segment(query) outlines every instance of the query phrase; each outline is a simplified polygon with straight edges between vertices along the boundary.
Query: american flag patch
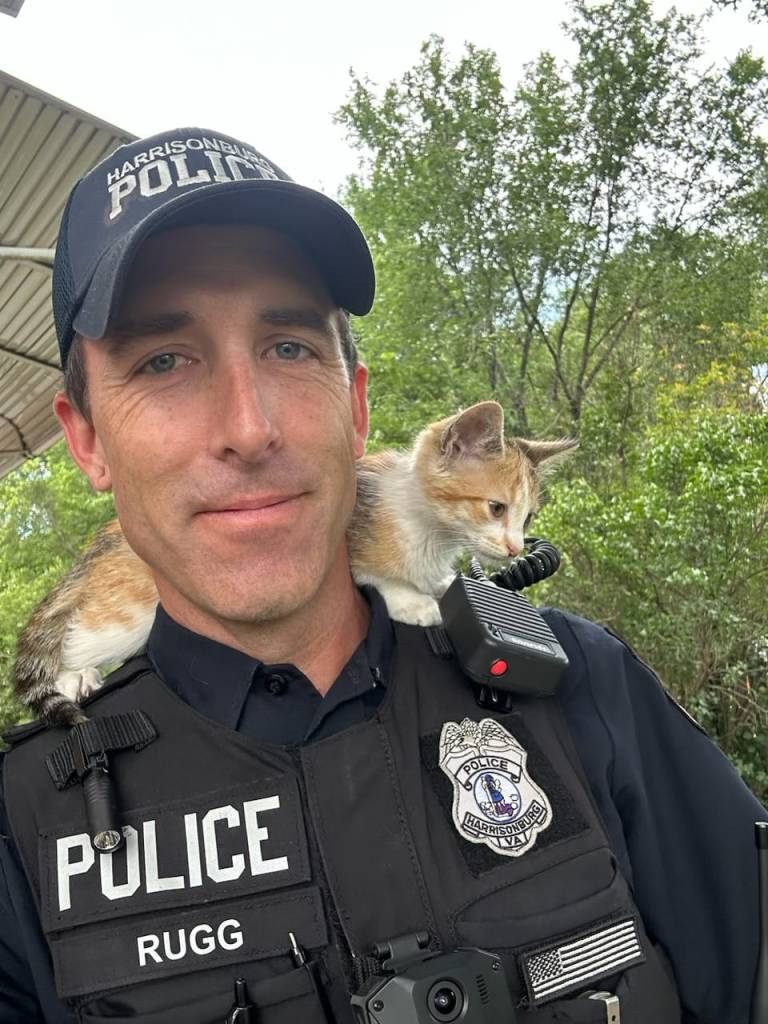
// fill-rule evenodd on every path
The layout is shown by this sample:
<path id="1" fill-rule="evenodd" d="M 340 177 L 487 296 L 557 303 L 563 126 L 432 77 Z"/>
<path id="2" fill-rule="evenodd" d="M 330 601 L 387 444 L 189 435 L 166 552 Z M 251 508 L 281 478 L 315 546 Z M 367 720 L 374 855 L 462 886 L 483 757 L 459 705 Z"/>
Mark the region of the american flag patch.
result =
<path id="1" fill-rule="evenodd" d="M 590 983 L 645 960 L 638 933 L 636 919 L 632 917 L 622 920 L 614 921 L 578 934 L 549 947 L 539 947 L 520 957 L 520 964 L 532 1004 L 538 1005 L 586 986 Z"/>

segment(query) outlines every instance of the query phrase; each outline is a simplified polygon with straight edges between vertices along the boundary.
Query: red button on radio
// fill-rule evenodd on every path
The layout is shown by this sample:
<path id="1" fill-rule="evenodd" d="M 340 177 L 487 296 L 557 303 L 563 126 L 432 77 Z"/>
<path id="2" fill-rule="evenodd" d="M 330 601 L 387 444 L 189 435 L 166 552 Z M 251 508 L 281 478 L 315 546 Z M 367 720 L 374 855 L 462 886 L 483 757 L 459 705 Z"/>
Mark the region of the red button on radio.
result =
<path id="1" fill-rule="evenodd" d="M 508 671 L 508 663 L 502 659 L 496 659 L 490 666 L 490 674 L 494 676 L 500 676 L 504 674 Z"/>

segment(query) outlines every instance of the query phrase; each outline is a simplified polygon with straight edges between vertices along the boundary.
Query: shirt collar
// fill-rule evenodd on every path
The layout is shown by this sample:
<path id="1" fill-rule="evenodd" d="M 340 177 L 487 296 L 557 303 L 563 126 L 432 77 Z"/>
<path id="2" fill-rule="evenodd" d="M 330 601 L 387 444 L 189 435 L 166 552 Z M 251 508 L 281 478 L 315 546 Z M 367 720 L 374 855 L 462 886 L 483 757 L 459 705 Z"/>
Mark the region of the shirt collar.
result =
<path id="1" fill-rule="evenodd" d="M 147 653 L 156 671 L 171 689 L 201 713 L 235 729 L 250 691 L 252 680 L 262 672 L 276 671 L 301 676 L 300 670 L 291 665 L 269 665 L 238 650 L 187 629 L 172 618 L 159 604 L 148 640 Z M 378 686 L 387 686 L 394 642 L 394 633 L 383 598 L 374 588 L 366 586 L 360 589 L 371 608 L 371 619 L 366 637 L 355 651 L 326 696 L 326 700 L 333 695 L 333 688 L 343 680 L 347 682 L 359 681 L 361 673 L 372 674 Z"/>

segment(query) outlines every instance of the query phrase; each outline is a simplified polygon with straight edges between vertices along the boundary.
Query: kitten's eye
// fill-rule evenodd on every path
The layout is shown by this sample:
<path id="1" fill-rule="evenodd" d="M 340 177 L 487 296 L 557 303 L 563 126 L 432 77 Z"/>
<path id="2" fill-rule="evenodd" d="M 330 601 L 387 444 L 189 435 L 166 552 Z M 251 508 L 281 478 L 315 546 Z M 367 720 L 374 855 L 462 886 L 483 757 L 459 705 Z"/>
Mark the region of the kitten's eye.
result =
<path id="1" fill-rule="evenodd" d="M 140 369 L 140 372 L 147 373 L 151 375 L 159 375 L 166 374 L 178 368 L 180 361 L 187 358 L 177 353 L 169 352 L 165 352 L 157 355 L 148 360 Z"/>
<path id="2" fill-rule="evenodd" d="M 499 519 L 503 517 L 507 510 L 507 504 L 497 501 L 489 501 L 489 507 L 493 517 Z"/>
<path id="3" fill-rule="evenodd" d="M 529 513 L 525 520 L 524 527 L 524 532 L 528 530 L 532 522 L 534 517 L 534 513 Z"/>

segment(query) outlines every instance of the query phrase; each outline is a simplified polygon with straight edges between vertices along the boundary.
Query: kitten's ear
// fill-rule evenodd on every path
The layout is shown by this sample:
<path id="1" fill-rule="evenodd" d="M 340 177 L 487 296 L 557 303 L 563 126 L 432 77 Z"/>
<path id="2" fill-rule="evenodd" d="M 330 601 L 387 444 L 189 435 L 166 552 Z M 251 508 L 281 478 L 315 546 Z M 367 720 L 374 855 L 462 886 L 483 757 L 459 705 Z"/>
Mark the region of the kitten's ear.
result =
<path id="1" fill-rule="evenodd" d="M 441 451 L 449 459 L 464 457 L 481 458 L 504 451 L 503 419 L 504 415 L 501 405 L 493 400 L 474 405 L 462 412 L 449 421 L 440 438 Z"/>
<path id="2" fill-rule="evenodd" d="M 539 476 L 547 475 L 578 448 L 578 440 L 571 438 L 564 438 L 553 441 L 537 441 L 517 437 L 512 439 L 514 444 L 524 453 L 536 469 Z"/>

